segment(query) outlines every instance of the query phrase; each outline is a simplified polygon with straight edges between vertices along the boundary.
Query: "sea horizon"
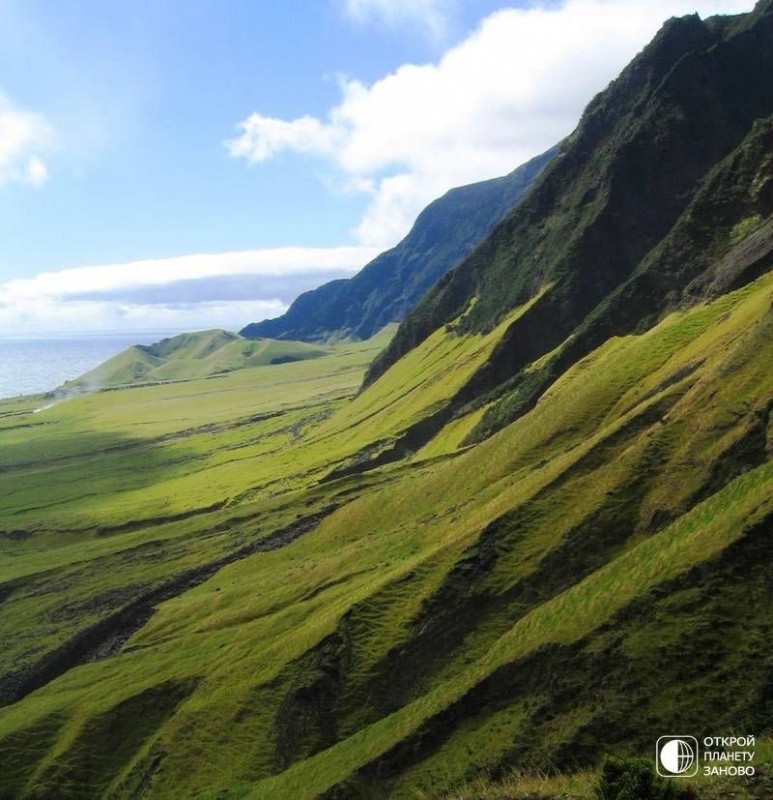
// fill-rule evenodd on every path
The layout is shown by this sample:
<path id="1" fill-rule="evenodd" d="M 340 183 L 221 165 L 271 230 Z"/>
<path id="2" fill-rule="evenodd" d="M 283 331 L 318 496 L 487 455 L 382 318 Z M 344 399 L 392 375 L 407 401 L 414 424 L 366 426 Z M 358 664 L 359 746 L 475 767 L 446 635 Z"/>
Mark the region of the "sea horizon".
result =
<path id="1" fill-rule="evenodd" d="M 0 333 L 0 399 L 39 394 L 51 392 L 67 381 L 74 379 L 131 346 L 152 344 L 166 338 L 186 332 L 185 330 L 161 331 L 81 331 L 26 333 Z"/>
<path id="2" fill-rule="evenodd" d="M 188 332 L 194 332 L 194 328 L 180 328 L 171 329 L 144 329 L 128 331 L 124 329 L 103 329 L 44 331 L 22 331 L 6 332 L 0 331 L 0 340 L 20 341 L 46 339 L 78 339 L 128 337 L 137 337 L 144 339 L 151 337 L 167 337 L 179 335 Z"/>

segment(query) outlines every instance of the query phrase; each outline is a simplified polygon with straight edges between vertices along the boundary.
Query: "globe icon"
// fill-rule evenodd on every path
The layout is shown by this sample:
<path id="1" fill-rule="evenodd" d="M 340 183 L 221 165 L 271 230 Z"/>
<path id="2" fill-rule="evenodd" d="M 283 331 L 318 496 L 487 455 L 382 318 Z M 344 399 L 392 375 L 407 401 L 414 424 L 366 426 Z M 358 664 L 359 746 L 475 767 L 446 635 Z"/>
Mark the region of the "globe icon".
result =
<path id="1" fill-rule="evenodd" d="M 689 770 L 694 763 L 695 759 L 695 754 L 692 746 L 688 742 L 681 739 L 672 739 L 661 748 L 659 757 L 662 765 L 667 771 L 673 774 L 682 774 Z"/>

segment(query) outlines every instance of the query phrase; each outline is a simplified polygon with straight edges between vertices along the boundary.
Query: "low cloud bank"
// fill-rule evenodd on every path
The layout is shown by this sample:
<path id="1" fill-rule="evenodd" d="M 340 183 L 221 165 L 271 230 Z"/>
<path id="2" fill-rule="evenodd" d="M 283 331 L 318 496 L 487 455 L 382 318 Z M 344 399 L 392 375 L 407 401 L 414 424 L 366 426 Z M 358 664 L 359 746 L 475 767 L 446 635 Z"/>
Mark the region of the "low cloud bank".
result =
<path id="1" fill-rule="evenodd" d="M 296 295 L 335 278 L 351 276 L 378 253 L 378 249 L 363 247 L 334 248 L 282 248 L 208 255 L 201 254 L 112 265 L 77 268 L 39 274 L 31 278 L 13 280 L 0 284 L 0 334 L 101 330 L 122 330 L 143 331 L 199 329 L 218 327 L 237 329 L 250 322 L 282 314 Z"/>

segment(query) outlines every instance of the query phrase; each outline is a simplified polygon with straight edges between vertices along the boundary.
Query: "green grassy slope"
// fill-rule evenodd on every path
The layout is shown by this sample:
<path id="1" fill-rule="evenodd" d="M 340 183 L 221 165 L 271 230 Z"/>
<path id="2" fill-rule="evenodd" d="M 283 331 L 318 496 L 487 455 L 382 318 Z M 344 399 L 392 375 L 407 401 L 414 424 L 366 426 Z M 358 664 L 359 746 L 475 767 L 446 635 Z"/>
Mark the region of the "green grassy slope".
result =
<path id="1" fill-rule="evenodd" d="M 568 339 L 553 351 L 544 356 L 538 368 L 510 376 L 503 395 L 496 403 L 492 403 L 471 439 L 483 437 L 520 413 L 565 369 L 610 337 L 648 327 L 669 309 L 690 304 L 740 286 L 761 274 L 773 264 L 773 135 L 773 116 L 757 121 L 742 143 L 712 170 L 672 229 L 638 266 L 634 273 L 593 309 Z"/>
<path id="2" fill-rule="evenodd" d="M 211 330 L 175 336 L 149 346 L 137 345 L 129 348 L 76 379 L 65 384 L 65 390 L 95 390 L 138 384 L 194 379 L 224 374 L 241 368 L 284 363 L 320 357 L 328 352 L 325 348 L 298 342 L 280 342 L 268 339 L 248 340 L 236 334 L 222 330 Z"/>
<path id="3" fill-rule="evenodd" d="M 367 362 L 384 342 L 376 340 L 368 344 L 343 347 L 312 364 L 293 363 L 242 371 L 214 379 L 79 396 L 53 405 L 39 399 L 25 406 L 17 401 L 0 405 L 0 466 L 5 490 L 0 501 L 0 580 L 4 581 L 3 596 L 30 597 L 21 604 L 24 623 L 8 611 L 16 605 L 7 601 L 0 622 L 5 650 L 4 670 L 27 666 L 88 622 L 100 618 L 183 569 L 212 560 L 238 548 L 260 525 L 260 510 L 264 501 L 280 506 L 302 478 L 287 468 L 288 460 L 302 470 L 302 460 L 288 454 L 291 446 L 302 437 L 304 430 L 330 415 L 353 391 Z M 323 472 L 331 467 L 325 454 L 308 460 L 308 468 Z M 79 609 L 77 598 L 101 598 Z M 65 596 L 71 611 L 57 611 Z"/>
<path id="4" fill-rule="evenodd" d="M 23 435 L 27 448 L 3 452 L 7 477 L 18 482 L 4 511 L 3 562 L 3 665 L 18 670 L 90 625 L 147 595 L 152 605 L 116 646 L 95 635 L 86 663 L 77 659 L 38 689 L 0 711 L 0 755 L 7 797 L 415 797 L 436 797 L 497 765 L 593 766 L 605 751 L 649 752 L 651 736 L 680 723 L 699 733 L 730 725 L 769 733 L 760 714 L 770 667 L 761 657 L 773 623 L 765 594 L 771 506 L 770 432 L 771 282 L 769 276 L 711 303 L 673 314 L 647 333 L 611 340 L 567 372 L 527 415 L 480 445 L 453 456 L 395 464 L 327 481 L 332 468 L 400 430 L 415 414 L 431 415 L 446 390 L 431 391 L 493 347 L 497 336 L 429 342 L 415 369 L 388 373 L 353 402 L 343 404 L 373 351 L 353 349 L 307 363 L 240 371 L 220 379 L 80 397 L 39 415 L 0 417 L 8 443 Z M 216 568 L 154 601 L 152 591 L 170 578 L 217 561 Z M 286 546 L 254 552 L 276 532 L 285 532 Z M 39 505 L 42 485 L 61 486 L 62 496 Z M 739 612 L 745 602 L 756 608 L 753 618 Z M 413 374 L 428 394 L 411 390 Z M 744 674 L 731 685 L 721 677 Z"/>
<path id="5" fill-rule="evenodd" d="M 120 382 L 167 365 L 161 384 L 82 394 L 56 403 L 33 397 L 0 404 L 0 798 L 348 799 L 442 797 L 467 792 L 482 776 L 520 773 L 577 775 L 585 787 L 606 755 L 650 757 L 654 741 L 663 733 L 758 736 L 760 759 L 773 754 L 772 569 L 769 553 L 773 522 L 773 101 L 772 64 L 773 4 L 767 0 L 746 18 L 670 21 L 655 41 L 591 107 L 576 135 L 527 200 L 468 262 L 444 279 L 389 345 L 389 334 L 362 344 L 340 344 L 304 361 L 280 364 L 270 342 L 246 354 L 244 341 L 219 331 L 168 340 L 109 367 Z M 699 800 L 732 792 L 763 798 L 765 785 L 710 782 L 694 787 Z"/>

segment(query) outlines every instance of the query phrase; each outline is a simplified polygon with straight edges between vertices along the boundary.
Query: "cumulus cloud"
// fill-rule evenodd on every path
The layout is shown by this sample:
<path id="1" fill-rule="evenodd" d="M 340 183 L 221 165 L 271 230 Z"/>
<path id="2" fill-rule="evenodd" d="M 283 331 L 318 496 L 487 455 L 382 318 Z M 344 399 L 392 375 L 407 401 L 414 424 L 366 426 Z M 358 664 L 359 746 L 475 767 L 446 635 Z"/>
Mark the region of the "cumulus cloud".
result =
<path id="1" fill-rule="evenodd" d="M 236 127 L 242 132 L 238 138 L 228 143 L 231 155 L 246 158 L 251 164 L 268 160 L 283 150 L 311 153 L 333 153 L 338 133 L 333 126 L 327 125 L 312 117 L 304 116 L 290 122 L 253 113 Z"/>
<path id="2" fill-rule="evenodd" d="M 151 259 L 123 264 L 86 267 L 43 273 L 30 278 L 16 279 L 0 284 L 0 331 L 8 333 L 97 330 L 128 328 L 132 330 L 197 329 L 212 327 L 240 328 L 250 322 L 282 314 L 297 294 L 334 278 L 351 276 L 376 255 L 378 250 L 365 247 L 313 248 L 289 247 L 208 255 L 198 254 L 162 259 Z"/>
<path id="3" fill-rule="evenodd" d="M 0 95 L 0 185 L 16 182 L 38 187 L 44 184 L 48 177 L 47 167 L 40 157 L 39 152 L 49 146 L 52 138 L 52 129 L 44 117 L 39 114 L 17 108 L 6 98 Z"/>
<path id="4" fill-rule="evenodd" d="M 322 118 L 306 116 L 286 121 L 255 112 L 240 123 L 238 137 L 225 143 L 231 155 L 253 162 L 266 161 L 282 151 L 292 151 L 325 160 L 336 168 L 341 184 L 370 194 L 369 207 L 353 233 L 360 243 L 387 248 L 404 235 L 417 214 L 426 204 L 452 187 L 506 173 L 571 133 L 584 107 L 652 37 L 667 17 L 697 12 L 704 14 L 748 12 L 754 0 L 566 0 L 533 4 L 526 8 L 508 8 L 488 16 L 470 36 L 446 52 L 436 63 L 403 66 L 370 85 L 349 77 L 341 80 L 341 100 Z M 350 14 L 361 17 L 423 13 L 427 19 L 442 13 L 444 2 L 347 0 Z"/>

